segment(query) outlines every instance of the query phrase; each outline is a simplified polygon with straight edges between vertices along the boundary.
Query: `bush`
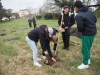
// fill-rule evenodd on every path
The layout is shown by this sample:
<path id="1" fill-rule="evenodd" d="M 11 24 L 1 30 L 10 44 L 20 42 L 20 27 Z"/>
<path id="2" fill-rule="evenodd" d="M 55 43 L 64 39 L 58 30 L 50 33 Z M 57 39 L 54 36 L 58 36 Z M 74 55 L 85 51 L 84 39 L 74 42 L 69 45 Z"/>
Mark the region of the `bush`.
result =
<path id="1" fill-rule="evenodd" d="M 53 19 L 53 17 L 52 13 L 46 13 L 44 16 L 44 17 L 46 20 L 51 19 Z"/>
<path id="2" fill-rule="evenodd" d="M 53 19 L 58 19 L 60 15 L 60 13 L 54 13 L 53 15 Z"/>
<path id="3" fill-rule="evenodd" d="M 37 15 L 36 17 L 37 19 L 41 19 L 42 17 L 42 15 Z"/>
<path id="4" fill-rule="evenodd" d="M 93 12 L 97 18 L 100 18 L 100 11 L 95 11 Z"/>

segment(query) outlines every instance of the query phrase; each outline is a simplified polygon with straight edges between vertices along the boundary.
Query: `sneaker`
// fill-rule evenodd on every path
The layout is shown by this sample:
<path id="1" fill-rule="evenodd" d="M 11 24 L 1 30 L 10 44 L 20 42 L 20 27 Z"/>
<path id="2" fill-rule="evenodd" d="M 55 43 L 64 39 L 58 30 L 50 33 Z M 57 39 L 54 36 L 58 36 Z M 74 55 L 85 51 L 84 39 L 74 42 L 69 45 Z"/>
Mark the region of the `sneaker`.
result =
<path id="1" fill-rule="evenodd" d="M 88 64 L 90 64 L 90 58 L 88 61 Z"/>
<path id="2" fill-rule="evenodd" d="M 37 62 L 35 62 L 34 65 L 38 67 L 39 67 L 43 66 Z"/>
<path id="3" fill-rule="evenodd" d="M 46 56 L 42 56 L 43 59 L 46 59 Z"/>
<path id="4" fill-rule="evenodd" d="M 89 67 L 88 65 L 84 65 L 83 62 L 81 65 L 76 68 L 81 69 L 85 69 Z"/>
<path id="5" fill-rule="evenodd" d="M 41 61 L 41 59 L 39 58 L 36 59 L 39 61 Z"/>

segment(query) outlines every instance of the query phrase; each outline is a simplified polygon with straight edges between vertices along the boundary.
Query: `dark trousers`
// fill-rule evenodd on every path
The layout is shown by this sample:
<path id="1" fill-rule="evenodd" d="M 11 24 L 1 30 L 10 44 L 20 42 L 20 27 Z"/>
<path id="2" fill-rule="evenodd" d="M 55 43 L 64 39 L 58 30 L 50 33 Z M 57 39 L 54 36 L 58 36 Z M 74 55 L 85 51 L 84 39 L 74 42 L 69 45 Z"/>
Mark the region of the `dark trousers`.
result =
<path id="1" fill-rule="evenodd" d="M 65 34 L 65 32 L 62 32 L 62 37 L 64 45 L 64 48 L 68 48 L 69 46 L 70 34 Z"/>
<path id="2" fill-rule="evenodd" d="M 30 22 L 29 25 L 30 29 L 32 26 Z"/>

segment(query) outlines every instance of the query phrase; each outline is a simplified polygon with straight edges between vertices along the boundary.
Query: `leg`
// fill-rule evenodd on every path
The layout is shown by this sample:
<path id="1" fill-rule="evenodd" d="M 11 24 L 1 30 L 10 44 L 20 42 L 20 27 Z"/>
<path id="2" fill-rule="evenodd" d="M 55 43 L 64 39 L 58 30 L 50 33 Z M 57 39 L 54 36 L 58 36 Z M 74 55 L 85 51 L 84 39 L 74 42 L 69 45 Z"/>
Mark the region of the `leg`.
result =
<path id="1" fill-rule="evenodd" d="M 62 41 L 63 39 L 64 48 L 66 48 L 66 43 L 65 32 L 62 32 Z"/>
<path id="2" fill-rule="evenodd" d="M 90 41 L 89 52 L 90 50 L 89 55 L 89 60 L 90 58 L 91 49 L 95 36 L 90 36 Z"/>
<path id="3" fill-rule="evenodd" d="M 30 29 L 32 27 L 30 22 L 29 25 Z"/>
<path id="4" fill-rule="evenodd" d="M 66 48 L 69 48 L 69 45 L 70 35 L 66 35 Z"/>
<path id="5" fill-rule="evenodd" d="M 78 69 L 84 69 L 90 67 L 88 65 L 89 55 L 89 51 L 90 53 L 89 48 L 89 43 L 90 41 L 89 36 L 82 36 L 82 50 L 81 48 L 82 56 L 82 63 L 79 67 L 78 65 Z"/>
<path id="6" fill-rule="evenodd" d="M 37 56 L 38 50 L 36 46 L 35 42 L 28 38 L 28 36 L 26 36 L 26 40 L 31 49 L 32 49 L 33 55 L 34 64 L 37 63 L 36 67 L 37 66 L 41 67 L 39 66 L 42 66 L 38 63 Z"/>
<path id="7" fill-rule="evenodd" d="M 83 64 L 88 65 L 89 56 L 90 52 L 90 37 L 88 36 L 83 36 L 82 39 L 82 52 Z"/>

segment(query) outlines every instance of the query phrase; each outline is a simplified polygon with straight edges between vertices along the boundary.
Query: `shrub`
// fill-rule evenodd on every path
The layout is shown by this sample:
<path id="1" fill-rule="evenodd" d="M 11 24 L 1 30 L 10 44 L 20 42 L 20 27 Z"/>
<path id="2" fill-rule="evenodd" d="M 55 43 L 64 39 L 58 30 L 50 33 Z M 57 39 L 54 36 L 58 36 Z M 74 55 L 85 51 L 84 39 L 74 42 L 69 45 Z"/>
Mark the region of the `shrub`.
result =
<path id="1" fill-rule="evenodd" d="M 37 15 L 36 17 L 37 19 L 41 19 L 42 17 L 42 15 Z"/>
<path id="2" fill-rule="evenodd" d="M 54 13 L 53 15 L 53 19 L 58 19 L 60 15 L 60 13 Z"/>
<path id="3" fill-rule="evenodd" d="M 52 13 L 46 13 L 44 16 L 44 17 L 46 20 L 51 19 L 53 19 L 53 17 Z"/>

